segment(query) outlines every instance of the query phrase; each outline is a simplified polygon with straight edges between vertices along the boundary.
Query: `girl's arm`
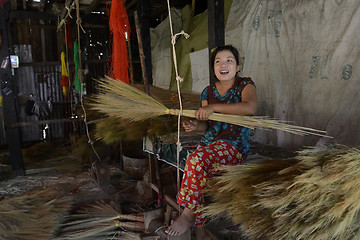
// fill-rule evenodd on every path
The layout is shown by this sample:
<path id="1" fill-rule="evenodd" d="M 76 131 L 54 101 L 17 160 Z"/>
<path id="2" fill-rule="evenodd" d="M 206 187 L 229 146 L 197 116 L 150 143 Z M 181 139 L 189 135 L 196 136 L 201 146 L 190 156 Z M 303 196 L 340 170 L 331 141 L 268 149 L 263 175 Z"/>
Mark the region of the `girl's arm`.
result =
<path id="1" fill-rule="evenodd" d="M 256 90 L 255 86 L 249 84 L 243 89 L 242 94 L 242 102 L 229 104 L 208 104 L 206 100 L 203 100 L 201 108 L 197 110 L 196 114 L 196 118 L 200 120 L 207 120 L 209 115 L 215 112 L 220 113 L 236 115 L 252 115 L 256 112 L 257 106 L 257 99 Z"/>
<path id="2" fill-rule="evenodd" d="M 183 126 L 186 132 L 190 132 L 194 131 L 199 132 L 205 132 L 205 131 L 207 128 L 207 121 L 191 120 L 186 120 L 183 122 Z M 207 100 L 202 100 L 201 102 L 201 106 L 204 107 L 208 105 L 208 104 Z"/>

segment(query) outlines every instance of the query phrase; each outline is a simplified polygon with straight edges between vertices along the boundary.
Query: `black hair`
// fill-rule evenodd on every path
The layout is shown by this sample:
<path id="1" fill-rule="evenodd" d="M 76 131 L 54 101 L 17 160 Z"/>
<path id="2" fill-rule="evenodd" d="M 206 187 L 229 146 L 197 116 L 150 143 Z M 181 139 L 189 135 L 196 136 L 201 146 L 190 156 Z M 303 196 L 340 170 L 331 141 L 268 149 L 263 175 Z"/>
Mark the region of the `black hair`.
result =
<path id="1" fill-rule="evenodd" d="M 222 51 L 227 50 L 231 51 L 234 56 L 236 61 L 236 65 L 240 65 L 239 58 L 239 54 L 237 49 L 231 45 L 225 45 L 217 47 L 213 49 L 212 48 L 210 59 L 212 74 L 216 74 L 214 72 L 214 66 L 215 58 L 218 52 Z"/>

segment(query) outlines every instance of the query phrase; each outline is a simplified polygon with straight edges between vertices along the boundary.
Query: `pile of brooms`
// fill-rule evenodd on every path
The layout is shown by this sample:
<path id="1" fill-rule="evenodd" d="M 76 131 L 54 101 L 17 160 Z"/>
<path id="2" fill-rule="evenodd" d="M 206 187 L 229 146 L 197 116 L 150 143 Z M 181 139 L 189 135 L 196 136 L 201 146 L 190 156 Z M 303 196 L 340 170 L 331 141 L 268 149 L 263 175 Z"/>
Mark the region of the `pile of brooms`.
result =
<path id="1" fill-rule="evenodd" d="M 0 201 L 0 240 L 46 240 L 51 239 L 64 240 L 119 239 L 141 239 L 139 236 L 145 232 L 144 214 L 143 212 L 127 214 L 123 214 L 115 208 L 101 199 L 105 200 L 102 192 L 72 194 L 66 190 L 69 184 L 59 184 L 47 188 L 41 191 L 11 198 Z M 87 184 L 87 190 L 92 187 Z"/>
<path id="2" fill-rule="evenodd" d="M 234 223 L 241 223 L 243 230 L 249 234 L 251 239 L 268 239 L 287 240 L 291 239 L 302 240 L 341 240 L 360 239 L 359 223 L 360 217 L 360 149 L 342 146 L 338 146 L 331 148 L 326 148 L 319 150 L 303 150 L 295 159 L 273 160 L 265 160 L 260 163 L 228 167 L 224 169 L 225 173 L 215 179 L 207 193 L 212 197 L 213 202 L 204 209 L 206 215 L 214 217 L 224 213 L 232 219 Z"/>

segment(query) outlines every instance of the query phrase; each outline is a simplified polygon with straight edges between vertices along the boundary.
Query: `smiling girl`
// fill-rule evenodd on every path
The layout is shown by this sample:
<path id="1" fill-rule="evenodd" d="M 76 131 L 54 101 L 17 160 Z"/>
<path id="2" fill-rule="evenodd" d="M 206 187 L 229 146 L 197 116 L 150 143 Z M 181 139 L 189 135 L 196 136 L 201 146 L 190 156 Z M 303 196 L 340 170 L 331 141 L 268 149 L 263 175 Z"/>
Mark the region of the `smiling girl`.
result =
<path id="1" fill-rule="evenodd" d="M 219 113 L 237 115 L 252 115 L 256 112 L 257 104 L 256 88 L 254 82 L 249 78 L 245 78 L 237 77 L 237 73 L 240 69 L 238 50 L 229 45 L 218 47 L 212 51 L 211 55 L 212 71 L 218 81 L 206 87 L 201 94 L 201 106 L 196 112 L 196 120 L 183 121 L 183 126 L 187 132 L 196 131 L 205 131 L 198 148 L 187 157 L 181 188 L 178 197 L 178 203 L 185 207 L 183 212 L 180 216 L 166 231 L 169 235 L 179 235 L 185 232 L 189 228 L 194 225 L 197 239 L 210 239 L 204 228 L 205 223 L 205 219 L 199 210 L 204 204 L 204 199 L 202 190 L 207 188 L 207 180 L 216 172 L 216 168 L 221 165 L 237 165 L 243 162 L 247 157 L 249 150 L 250 129 L 243 127 L 223 122 L 208 121 L 208 117 L 214 112 Z"/>

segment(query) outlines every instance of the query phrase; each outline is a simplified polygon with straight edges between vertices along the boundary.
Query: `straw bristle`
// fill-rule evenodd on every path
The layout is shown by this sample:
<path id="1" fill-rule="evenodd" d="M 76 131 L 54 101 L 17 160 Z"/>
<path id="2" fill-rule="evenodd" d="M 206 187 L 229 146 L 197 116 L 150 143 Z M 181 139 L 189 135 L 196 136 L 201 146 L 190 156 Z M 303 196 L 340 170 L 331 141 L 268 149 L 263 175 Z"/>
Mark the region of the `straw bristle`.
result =
<path id="1" fill-rule="evenodd" d="M 93 109 L 103 112 L 111 116 L 124 118 L 133 121 L 140 121 L 162 115 L 164 115 L 167 109 L 165 106 L 150 96 L 139 90 L 129 85 L 108 77 L 99 80 L 101 87 L 100 89 L 102 93 L 98 94 L 94 99 L 95 103 L 92 103 Z"/>
<path id="2" fill-rule="evenodd" d="M 0 208 L 0 239 L 52 239 L 58 225 L 70 209 L 73 201 L 73 198 L 67 196 L 63 196 L 57 189 L 49 188 L 38 193 L 30 194 L 23 196 L 11 198 L 1 201 Z"/>
<path id="3" fill-rule="evenodd" d="M 337 239 L 341 240 L 356 239 L 360 236 L 358 224 L 360 209 L 360 177 L 358 173 L 360 169 L 360 151 L 356 148 L 343 147 L 335 149 L 323 151 L 313 150 L 300 152 L 299 156 L 294 159 L 276 161 L 272 160 L 257 164 L 243 165 L 226 168 L 227 172 L 217 179 L 217 183 L 212 186 L 208 193 L 214 197 L 214 202 L 205 208 L 207 215 L 216 216 L 225 211 L 235 222 L 241 222 L 247 232 L 251 235 L 252 239 L 311 239 L 315 240 Z"/>
<path id="4" fill-rule="evenodd" d="M 143 121 L 143 120 L 167 114 L 176 115 L 180 114 L 184 116 L 194 118 L 195 116 L 195 110 L 186 110 L 180 111 L 176 109 L 169 109 L 164 105 L 155 99 L 143 92 L 131 86 L 116 80 L 109 77 L 98 80 L 100 87 L 101 93 L 94 97 L 93 109 L 105 113 L 110 116 L 128 119 L 131 121 Z M 284 123 L 280 121 L 273 120 L 266 117 L 256 116 L 255 117 L 214 113 L 209 116 L 210 120 L 225 122 L 250 128 L 255 128 L 274 129 L 300 135 L 305 135 L 309 134 L 327 137 L 325 131 L 318 130 L 310 128 L 297 126 Z"/>
<path id="5" fill-rule="evenodd" d="M 102 202 L 99 202 L 94 204 L 90 204 L 83 206 L 79 206 L 71 215 L 67 216 L 66 221 L 62 224 L 60 236 L 55 239 L 62 240 L 88 239 L 92 238 L 105 239 L 115 232 L 121 233 L 126 232 L 126 230 L 144 231 L 144 217 L 139 215 L 122 214 L 117 210 L 107 204 Z M 123 229 L 120 231 L 116 230 L 119 228 Z"/>

